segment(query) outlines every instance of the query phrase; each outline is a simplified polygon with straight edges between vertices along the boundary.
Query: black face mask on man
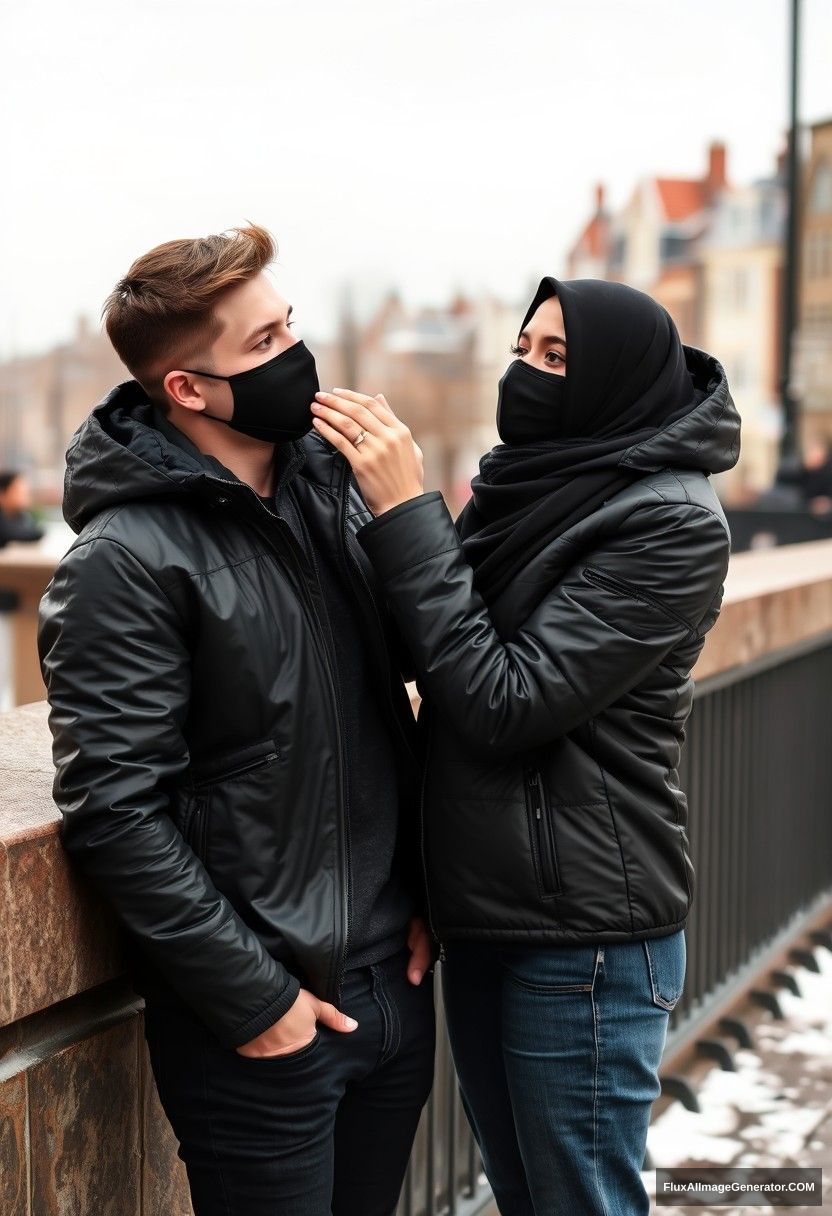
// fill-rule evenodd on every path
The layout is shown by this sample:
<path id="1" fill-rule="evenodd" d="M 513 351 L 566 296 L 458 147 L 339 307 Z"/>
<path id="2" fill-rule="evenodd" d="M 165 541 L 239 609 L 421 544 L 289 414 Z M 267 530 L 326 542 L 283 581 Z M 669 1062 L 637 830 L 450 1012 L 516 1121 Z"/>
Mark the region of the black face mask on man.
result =
<path id="1" fill-rule="evenodd" d="M 543 371 L 516 359 L 507 369 L 499 382 L 497 413 L 497 427 L 499 435 L 505 444 L 516 445 L 559 438 L 563 423 L 561 415 L 566 377 Z"/>
<path id="2" fill-rule="evenodd" d="M 275 443 L 299 439 L 311 430 L 313 417 L 310 407 L 319 388 L 315 358 L 300 339 L 273 358 L 251 369 L 227 377 L 194 369 L 182 369 L 194 374 L 227 381 L 231 387 L 233 402 L 232 419 L 223 419 L 204 410 L 206 416 L 225 422 L 231 428 L 253 437 Z"/>

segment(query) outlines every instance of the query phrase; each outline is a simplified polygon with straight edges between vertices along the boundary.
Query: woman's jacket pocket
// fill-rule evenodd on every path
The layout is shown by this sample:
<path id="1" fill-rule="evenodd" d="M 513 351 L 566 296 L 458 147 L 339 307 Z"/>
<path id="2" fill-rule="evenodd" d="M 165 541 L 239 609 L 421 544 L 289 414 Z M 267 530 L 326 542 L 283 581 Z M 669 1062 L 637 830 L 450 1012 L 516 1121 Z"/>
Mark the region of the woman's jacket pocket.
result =
<path id="1" fill-rule="evenodd" d="M 551 898 L 561 893 L 561 884 L 554 819 L 543 775 L 539 768 L 527 767 L 524 771 L 526 800 L 531 844 L 539 890 L 541 898 Z"/>

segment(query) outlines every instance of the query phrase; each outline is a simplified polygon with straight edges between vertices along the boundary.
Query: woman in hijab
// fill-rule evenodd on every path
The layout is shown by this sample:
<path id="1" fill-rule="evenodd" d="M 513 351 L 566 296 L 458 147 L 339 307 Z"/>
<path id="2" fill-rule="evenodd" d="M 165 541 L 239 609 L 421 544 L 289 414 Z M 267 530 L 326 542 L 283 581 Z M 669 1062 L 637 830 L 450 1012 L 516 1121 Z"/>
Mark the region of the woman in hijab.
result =
<path id="1" fill-rule="evenodd" d="M 694 884 L 678 765 L 694 689 L 690 674 L 720 607 L 730 548 L 726 519 L 708 475 L 734 466 L 739 454 L 739 419 L 718 361 L 681 343 L 669 314 L 649 297 L 619 283 L 544 278 L 524 319 L 511 362 L 499 385 L 497 424 L 502 443 L 483 457 L 470 500 L 454 526 L 439 492 L 422 493 L 420 451 L 383 399 L 340 390 L 318 397 L 316 428 L 348 458 L 374 518 L 358 532 L 409 648 L 418 678 L 427 751 L 422 810 L 427 911 L 441 951 L 447 1021 L 462 1093 L 499 1209 L 508 1216 L 629 1216 L 650 1211 L 641 1172 L 669 1016 L 682 993 L 686 962 L 684 931 Z"/>

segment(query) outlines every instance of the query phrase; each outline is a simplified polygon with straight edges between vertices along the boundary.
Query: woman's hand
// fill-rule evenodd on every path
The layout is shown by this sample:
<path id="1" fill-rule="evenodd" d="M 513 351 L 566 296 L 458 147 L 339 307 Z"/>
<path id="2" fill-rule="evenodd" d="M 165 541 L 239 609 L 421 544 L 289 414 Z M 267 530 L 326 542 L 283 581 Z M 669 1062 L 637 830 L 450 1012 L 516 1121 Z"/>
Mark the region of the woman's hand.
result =
<path id="1" fill-rule="evenodd" d="M 312 407 L 315 429 L 344 455 L 349 462 L 368 507 L 376 517 L 396 505 L 423 494 L 423 455 L 407 426 L 399 420 L 381 394 L 374 397 L 344 389 L 335 389 L 332 393 L 318 392 Z"/>

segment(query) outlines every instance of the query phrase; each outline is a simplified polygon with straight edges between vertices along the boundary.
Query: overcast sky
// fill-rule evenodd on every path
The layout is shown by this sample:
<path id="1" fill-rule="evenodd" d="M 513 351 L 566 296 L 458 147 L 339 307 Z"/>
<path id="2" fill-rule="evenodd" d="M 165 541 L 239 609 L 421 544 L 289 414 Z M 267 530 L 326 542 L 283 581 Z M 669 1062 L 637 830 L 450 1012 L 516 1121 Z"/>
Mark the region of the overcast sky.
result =
<path id="1" fill-rule="evenodd" d="M 616 206 L 642 174 L 699 175 L 711 137 L 727 141 L 731 178 L 740 183 L 769 172 L 785 127 L 788 0 L 300 0 L 79 0 L 4 2 L 2 18 L 0 244 L 0 355 L 42 349 L 69 335 L 80 311 L 98 320 L 102 299 L 136 256 L 165 239 L 214 232 L 252 219 L 272 229 L 281 249 L 276 281 L 296 306 L 299 335 L 327 335 L 344 281 L 352 280 L 364 308 L 394 284 L 412 302 L 440 303 L 457 287 L 519 299 L 542 274 L 562 272 L 564 252 L 587 216 L 595 180 L 604 179 Z M 832 115 L 832 2 L 803 0 L 802 116 L 809 121 Z"/>

